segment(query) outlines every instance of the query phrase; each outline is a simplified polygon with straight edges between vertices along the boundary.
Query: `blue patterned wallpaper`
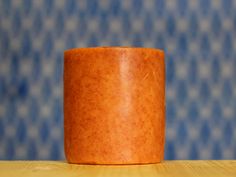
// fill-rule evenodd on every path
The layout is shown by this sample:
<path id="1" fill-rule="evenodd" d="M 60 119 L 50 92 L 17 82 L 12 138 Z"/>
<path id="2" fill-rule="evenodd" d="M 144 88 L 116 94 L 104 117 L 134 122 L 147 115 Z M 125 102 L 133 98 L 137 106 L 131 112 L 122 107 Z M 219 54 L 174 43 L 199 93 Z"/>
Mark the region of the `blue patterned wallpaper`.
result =
<path id="1" fill-rule="evenodd" d="M 63 100 L 62 93 L 63 51 L 68 48 L 107 45 L 144 46 L 164 49 L 166 53 L 167 83 L 167 115 L 165 159 L 236 159 L 236 38 L 236 1 L 232 0 L 125 0 L 34 0 L 0 0 L 0 159 L 64 159 L 63 140 Z"/>

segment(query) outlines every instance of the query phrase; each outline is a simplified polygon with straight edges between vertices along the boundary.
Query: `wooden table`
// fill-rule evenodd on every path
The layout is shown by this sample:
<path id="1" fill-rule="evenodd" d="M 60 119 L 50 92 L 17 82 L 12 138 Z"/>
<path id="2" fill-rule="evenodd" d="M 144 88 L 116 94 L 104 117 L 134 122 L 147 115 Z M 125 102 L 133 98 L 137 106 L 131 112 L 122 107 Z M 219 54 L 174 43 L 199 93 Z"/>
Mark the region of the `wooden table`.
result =
<path id="1" fill-rule="evenodd" d="M 187 160 L 183 161 L 165 161 L 159 164 L 141 165 L 119 166 L 83 165 L 68 164 L 68 163 L 60 161 L 0 161 L 0 177 L 62 177 L 173 177 L 177 176 L 182 177 L 236 177 L 236 161 L 231 160 L 211 161 L 192 161 Z"/>

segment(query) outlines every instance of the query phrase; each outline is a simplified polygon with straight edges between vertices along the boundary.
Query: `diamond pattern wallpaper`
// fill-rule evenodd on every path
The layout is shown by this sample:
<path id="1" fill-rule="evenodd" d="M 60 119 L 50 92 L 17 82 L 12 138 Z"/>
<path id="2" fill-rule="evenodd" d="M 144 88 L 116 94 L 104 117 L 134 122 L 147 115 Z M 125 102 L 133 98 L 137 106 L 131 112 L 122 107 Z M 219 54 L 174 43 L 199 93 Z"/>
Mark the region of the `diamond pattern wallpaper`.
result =
<path id="1" fill-rule="evenodd" d="M 67 49 L 77 47 L 100 46 L 141 46 L 165 49 L 166 54 L 166 132 L 165 159 L 236 159 L 236 23 L 236 1 L 230 0 L 122 0 L 0 0 L 0 159 L 64 159 L 63 134 L 63 52 Z"/>

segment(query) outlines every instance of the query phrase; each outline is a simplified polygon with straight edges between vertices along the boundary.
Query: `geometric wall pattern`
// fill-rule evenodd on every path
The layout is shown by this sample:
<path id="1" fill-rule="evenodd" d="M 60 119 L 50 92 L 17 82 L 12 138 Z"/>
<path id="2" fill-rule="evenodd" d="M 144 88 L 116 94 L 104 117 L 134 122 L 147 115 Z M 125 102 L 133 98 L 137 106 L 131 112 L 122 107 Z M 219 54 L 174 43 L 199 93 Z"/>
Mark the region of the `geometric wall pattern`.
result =
<path id="1" fill-rule="evenodd" d="M 125 0 L 39 0 L 35 1 L 29 0 L 0 0 L 0 159 L 64 159 L 63 134 L 63 83 L 62 79 L 63 67 L 63 51 L 68 48 L 95 46 L 140 46 L 165 49 L 166 54 L 166 134 L 165 159 L 236 159 L 236 23 L 236 1 L 230 0 Z"/>

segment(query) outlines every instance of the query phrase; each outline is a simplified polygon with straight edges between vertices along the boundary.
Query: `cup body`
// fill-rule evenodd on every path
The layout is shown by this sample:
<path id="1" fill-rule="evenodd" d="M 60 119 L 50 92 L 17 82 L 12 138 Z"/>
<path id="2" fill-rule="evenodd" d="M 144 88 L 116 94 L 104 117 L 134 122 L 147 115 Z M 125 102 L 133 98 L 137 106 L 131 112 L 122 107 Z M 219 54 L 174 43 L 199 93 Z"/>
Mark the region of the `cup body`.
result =
<path id="1" fill-rule="evenodd" d="M 97 47 L 93 48 L 81 48 L 66 50 L 64 55 L 64 141 L 66 158 L 69 163 L 86 164 L 139 164 L 156 163 L 163 160 L 164 154 L 165 124 L 165 73 L 164 52 L 157 49 L 142 48 L 122 47 Z"/>

